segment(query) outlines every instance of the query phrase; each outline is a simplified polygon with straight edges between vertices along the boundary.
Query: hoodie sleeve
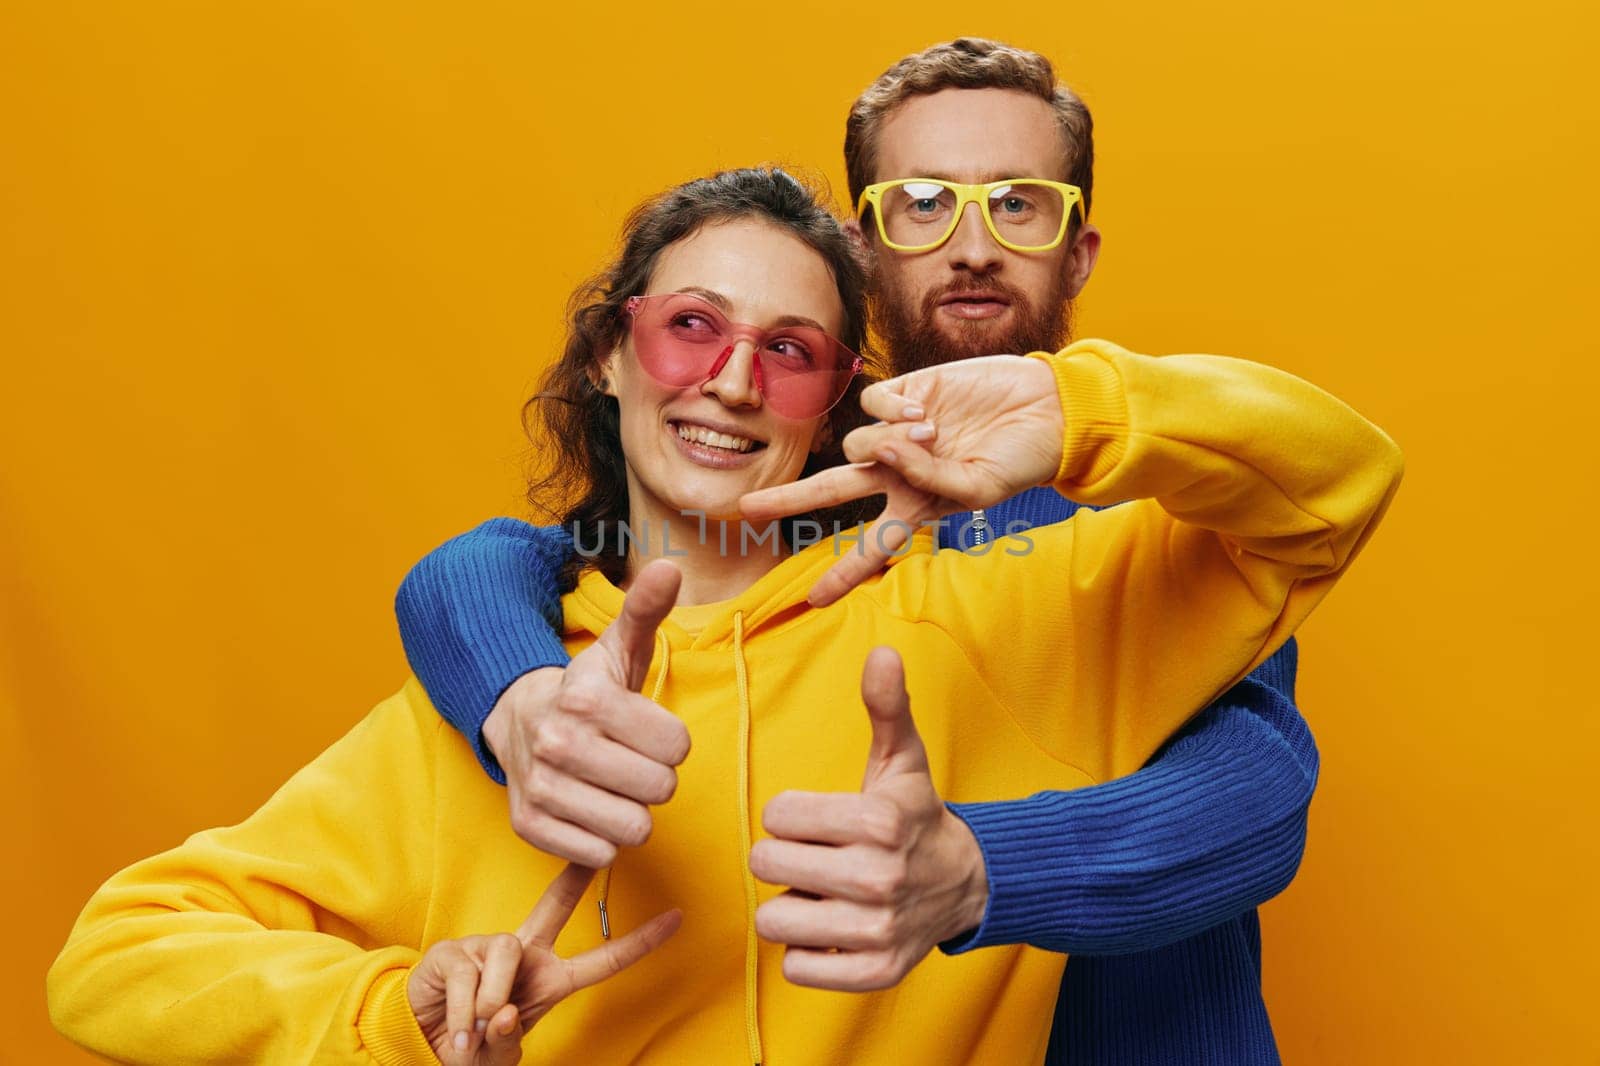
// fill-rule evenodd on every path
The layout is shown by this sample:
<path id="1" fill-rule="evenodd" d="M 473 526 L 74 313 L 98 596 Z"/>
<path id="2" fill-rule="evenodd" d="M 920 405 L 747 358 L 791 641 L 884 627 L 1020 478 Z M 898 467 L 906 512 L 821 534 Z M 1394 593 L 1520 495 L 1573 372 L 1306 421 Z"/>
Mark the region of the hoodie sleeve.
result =
<path id="1" fill-rule="evenodd" d="M 1263 365 L 1216 356 L 1143 357 L 1102 341 L 1083 341 L 1058 354 L 1036 353 L 1055 373 L 1065 421 L 1063 457 L 1054 485 L 1064 496 L 1093 506 L 1125 503 L 994 542 L 984 556 L 946 552 L 922 559 L 920 617 L 944 629 L 962 648 L 1024 731 L 1047 752 L 1099 782 L 1137 770 L 1185 721 L 1264 661 L 1287 640 L 1343 573 L 1375 528 L 1398 486 L 1403 466 L 1399 451 L 1385 434 L 1340 401 L 1300 379 Z"/>
<path id="2" fill-rule="evenodd" d="M 537 668 L 566 666 L 570 659 L 561 640 L 562 609 L 557 575 L 574 550 L 571 538 L 562 527 L 537 527 L 509 518 L 496 518 L 449 540 L 418 561 L 401 584 L 395 605 L 401 638 L 410 664 L 442 716 L 468 740 L 485 771 L 496 783 L 505 784 L 505 774 L 482 737 L 482 727 L 500 696 L 517 678 Z"/>
<path id="3" fill-rule="evenodd" d="M 997 944 L 1024 943 L 1076 957 L 1144 955 L 1232 920 L 1276 895 L 1294 878 L 1304 852 L 1308 809 L 1317 778 L 1318 754 L 1309 729 L 1288 695 L 1265 682 L 1295 649 L 1292 640 L 1261 668 L 1228 692 L 1169 741 L 1145 768 L 1117 780 L 1077 790 L 1044 792 L 1022 800 L 949 805 L 973 830 L 983 854 L 991 892 L 980 926 L 940 946 L 951 954 Z M 1094 974 L 1112 1001 L 1116 976 L 1155 962 L 1148 959 Z"/>
<path id="4" fill-rule="evenodd" d="M 434 856 L 434 750 L 443 726 L 413 683 L 287 782 L 263 807 L 238 826 L 200 832 L 173 850 L 145 859 L 114 875 L 90 899 L 46 979 L 51 1019 L 63 1034 L 104 1056 L 131 1063 L 223 1062 L 276 1063 L 436 1063 L 404 998 L 406 973 L 418 960 Z"/>

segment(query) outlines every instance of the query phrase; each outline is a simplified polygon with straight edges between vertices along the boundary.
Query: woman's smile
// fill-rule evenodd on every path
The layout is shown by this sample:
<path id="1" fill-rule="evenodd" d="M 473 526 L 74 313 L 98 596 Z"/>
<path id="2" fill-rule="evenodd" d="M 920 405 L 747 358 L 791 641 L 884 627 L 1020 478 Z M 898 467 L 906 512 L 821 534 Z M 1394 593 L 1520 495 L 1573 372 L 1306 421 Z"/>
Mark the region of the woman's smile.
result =
<path id="1" fill-rule="evenodd" d="M 750 434 L 750 430 L 724 423 L 687 418 L 669 418 L 666 423 L 668 431 L 677 442 L 680 452 L 687 458 L 698 465 L 719 469 L 731 469 L 749 465 L 758 453 L 766 448 L 766 442 Z"/>

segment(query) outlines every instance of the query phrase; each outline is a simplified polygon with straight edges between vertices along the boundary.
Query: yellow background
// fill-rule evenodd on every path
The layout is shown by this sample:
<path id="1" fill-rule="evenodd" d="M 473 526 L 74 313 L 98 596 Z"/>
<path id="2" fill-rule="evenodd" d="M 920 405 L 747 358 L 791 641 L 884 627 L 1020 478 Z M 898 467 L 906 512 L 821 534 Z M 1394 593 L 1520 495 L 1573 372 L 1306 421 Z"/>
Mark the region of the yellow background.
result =
<path id="1" fill-rule="evenodd" d="M 1596 21 L 1576 3 L 1283 5 L 955 4 L 657 6 L 294 2 L 102 4 L 7 1 L 0 16 L 0 791 L 6 816 L 4 996 L 21 1016 L 0 1044 L 0 1061 L 85 1061 L 47 1027 L 42 976 L 85 898 L 110 872 L 203 826 L 235 820 L 399 683 L 404 669 L 390 599 L 408 564 L 449 534 L 520 506 L 519 404 L 557 341 L 565 294 L 606 256 L 624 211 L 644 195 L 715 167 L 773 160 L 815 168 L 842 190 L 842 120 L 855 93 L 899 55 L 960 32 L 990 33 L 1047 52 L 1093 107 L 1099 126 L 1095 214 L 1106 244 L 1079 326 L 1142 351 L 1205 350 L 1262 358 L 1323 384 L 1385 426 L 1406 448 L 1410 473 L 1389 520 L 1351 577 L 1304 630 L 1301 698 L 1324 757 L 1301 876 L 1264 914 L 1266 995 L 1289 1063 L 1597 1063 L 1596 701 L 1585 670 L 1593 659 L 1596 344 L 1590 326 L 1598 283 Z"/>

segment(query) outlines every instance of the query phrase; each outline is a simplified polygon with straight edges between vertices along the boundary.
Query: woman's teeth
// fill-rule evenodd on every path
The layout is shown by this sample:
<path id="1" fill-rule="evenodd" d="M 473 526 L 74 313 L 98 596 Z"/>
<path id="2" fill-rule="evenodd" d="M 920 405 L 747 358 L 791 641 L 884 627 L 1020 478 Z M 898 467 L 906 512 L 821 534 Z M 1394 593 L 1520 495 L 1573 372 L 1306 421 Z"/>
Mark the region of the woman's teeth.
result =
<path id="1" fill-rule="evenodd" d="M 692 426 L 679 423 L 676 428 L 680 439 L 699 444 L 743 453 L 749 451 L 754 443 L 751 439 L 716 432 L 700 426 Z"/>

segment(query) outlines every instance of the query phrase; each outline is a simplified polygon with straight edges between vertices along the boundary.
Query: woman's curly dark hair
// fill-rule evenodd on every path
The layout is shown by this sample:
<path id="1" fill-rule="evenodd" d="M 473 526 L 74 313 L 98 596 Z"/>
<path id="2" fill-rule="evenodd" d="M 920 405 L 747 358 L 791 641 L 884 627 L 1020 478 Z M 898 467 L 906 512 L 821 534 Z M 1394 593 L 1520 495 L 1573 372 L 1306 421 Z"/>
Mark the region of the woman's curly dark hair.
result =
<path id="1" fill-rule="evenodd" d="M 867 421 L 859 406 L 859 391 L 875 377 L 876 365 L 867 351 L 866 275 L 847 234 L 821 195 L 779 168 L 727 170 L 674 188 L 634 209 L 624 224 L 621 254 L 610 267 L 581 285 L 568 301 L 568 336 L 562 356 L 543 378 L 539 391 L 524 405 L 523 422 L 540 451 L 539 473 L 532 480 L 527 495 L 532 506 L 574 532 L 586 550 L 571 557 L 561 573 L 562 589 L 571 590 L 582 571 L 593 565 L 615 583 L 622 582 L 627 561 L 622 531 L 629 515 L 625 460 L 621 444 L 618 401 L 596 388 L 599 366 L 621 342 L 628 326 L 624 308 L 629 297 L 644 294 L 662 251 L 713 223 L 745 219 L 762 220 L 786 230 L 815 250 L 830 267 L 844 311 L 840 340 L 868 359 L 868 373 L 856 377 L 842 400 L 829 412 L 830 443 L 808 459 L 801 476 L 845 462 L 840 443 L 847 432 Z M 790 519 L 782 527 L 787 542 L 795 544 L 795 523 L 809 519 L 827 530 L 867 520 L 879 507 L 869 499 Z"/>

